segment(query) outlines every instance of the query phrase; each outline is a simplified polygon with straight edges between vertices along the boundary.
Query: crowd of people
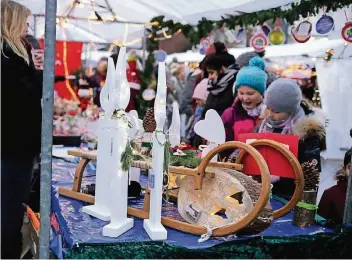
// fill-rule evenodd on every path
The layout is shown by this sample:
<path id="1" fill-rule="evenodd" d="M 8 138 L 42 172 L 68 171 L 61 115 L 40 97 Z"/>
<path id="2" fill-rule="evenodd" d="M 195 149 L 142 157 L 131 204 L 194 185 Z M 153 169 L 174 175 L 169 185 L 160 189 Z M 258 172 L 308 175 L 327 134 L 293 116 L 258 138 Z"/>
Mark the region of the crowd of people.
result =
<path id="1" fill-rule="evenodd" d="M 169 120 L 171 114 L 170 110 L 172 102 L 176 100 L 179 104 L 182 124 L 181 135 L 183 141 L 197 147 L 205 141 L 194 132 L 194 124 L 204 118 L 208 110 L 213 109 L 221 116 L 226 130 L 226 141 L 238 140 L 238 136 L 243 133 L 274 133 L 299 136 L 299 149 L 298 158 L 301 164 L 312 159 L 320 161 L 320 153 L 325 147 L 325 119 L 321 110 L 306 100 L 298 84 L 291 79 L 279 78 L 266 71 L 262 53 L 251 52 L 243 54 L 237 58 L 228 53 L 224 44 L 217 41 L 208 51 L 205 58 L 194 72 L 189 72 L 183 68 L 176 68 L 170 75 L 168 82 L 168 96 Z M 29 9 L 15 1 L 3 0 L 1 4 L 1 80 L 2 89 L 1 102 L 2 113 L 1 118 L 2 122 L 1 135 L 2 143 L 1 150 L 1 258 L 20 258 L 22 237 L 21 230 L 24 214 L 23 203 L 27 203 L 31 185 L 31 181 L 34 163 L 40 153 L 41 143 L 43 56 L 33 54 L 33 47 L 25 38 L 27 31 L 27 20 L 31 13 Z M 351 149 L 346 154 L 343 167 L 338 172 L 337 177 L 338 181 L 337 185 L 325 191 L 320 203 L 318 213 L 341 224 L 347 188 L 347 178 L 350 171 Z M 78 84 L 91 86 L 96 92 L 94 102 L 99 105 L 99 92 L 106 78 L 107 66 L 106 59 L 102 59 L 94 75 L 87 78 L 81 78 Z M 295 185 L 294 180 L 271 175 L 273 192 L 285 197 L 292 195 Z M 128 110 L 134 109 L 137 91 L 131 93 L 131 98 Z M 231 160 L 236 152 L 224 155 L 224 160 Z M 156 66 L 153 77 L 158 78 Z M 117 55 L 114 58 L 116 64 Z"/>

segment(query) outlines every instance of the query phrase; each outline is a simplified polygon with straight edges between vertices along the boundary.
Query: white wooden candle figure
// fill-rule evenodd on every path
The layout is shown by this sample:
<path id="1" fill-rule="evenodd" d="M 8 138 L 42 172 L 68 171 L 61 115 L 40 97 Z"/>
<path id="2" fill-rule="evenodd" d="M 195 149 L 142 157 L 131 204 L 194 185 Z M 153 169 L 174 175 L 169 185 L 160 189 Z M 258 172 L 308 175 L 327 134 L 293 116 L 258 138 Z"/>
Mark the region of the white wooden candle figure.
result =
<path id="1" fill-rule="evenodd" d="M 140 133 L 142 132 L 141 127 L 140 121 L 138 118 L 138 114 L 136 110 L 133 110 L 128 113 L 128 114 L 130 126 L 129 129 L 129 133 L 128 133 L 130 141 L 134 140 L 139 137 Z M 140 168 L 134 167 L 130 167 L 129 174 L 129 182 L 133 181 L 140 182 Z"/>
<path id="2" fill-rule="evenodd" d="M 222 119 L 216 111 L 211 109 L 206 112 L 205 119 L 199 121 L 195 124 L 194 129 L 195 133 L 208 141 L 209 143 L 208 145 L 200 147 L 202 151 L 202 158 L 204 158 L 209 151 L 216 147 L 216 146 L 225 142 L 225 130 Z M 215 157 L 210 160 L 213 161 L 217 161 L 217 157 Z"/>
<path id="3" fill-rule="evenodd" d="M 103 227 L 103 236 L 117 237 L 124 233 L 133 227 L 133 219 L 127 217 L 128 187 L 128 172 L 122 170 L 121 156 L 125 149 L 128 141 L 128 119 L 125 113 L 125 109 L 129 102 L 130 94 L 130 90 L 126 75 L 126 48 L 122 47 L 120 50 L 117 63 L 114 94 L 112 98 L 116 111 L 116 115 L 113 117 L 116 122 L 116 129 L 114 137 L 111 140 L 111 148 L 110 153 L 116 164 L 108 166 L 114 170 L 110 180 L 110 184 L 105 188 L 108 190 L 110 203 L 109 205 L 111 214 L 111 223 Z"/>
<path id="4" fill-rule="evenodd" d="M 167 88 L 166 83 L 165 62 L 159 62 L 158 75 L 158 81 L 157 92 L 155 100 L 154 109 L 156 125 L 156 129 L 153 135 L 152 162 L 152 171 L 149 172 L 149 187 L 151 191 L 149 219 L 144 220 L 144 228 L 149 236 L 153 240 L 167 240 L 167 231 L 161 223 L 162 196 L 163 180 L 164 148 L 166 138 L 163 131 L 166 119 L 166 96 Z"/>
<path id="5" fill-rule="evenodd" d="M 181 129 L 180 117 L 179 110 L 179 106 L 177 102 L 175 100 L 173 103 L 173 108 L 172 121 L 169 130 L 169 140 L 171 147 L 175 147 L 179 145 L 181 141 L 180 133 Z"/>
<path id="6" fill-rule="evenodd" d="M 105 221 L 110 220 L 109 199 L 109 191 L 107 188 L 110 184 L 111 177 L 114 173 L 113 167 L 116 163 L 116 158 L 113 157 L 111 153 L 111 141 L 116 135 L 116 120 L 111 119 L 112 116 L 115 109 L 114 106 L 113 95 L 115 94 L 113 90 L 115 83 L 115 66 L 112 58 L 108 58 L 108 66 L 106 82 L 100 93 L 100 102 L 105 114 L 104 116 L 100 117 L 99 122 L 98 142 L 97 161 L 96 177 L 95 204 L 93 205 L 83 207 L 82 211 L 90 215 Z"/>

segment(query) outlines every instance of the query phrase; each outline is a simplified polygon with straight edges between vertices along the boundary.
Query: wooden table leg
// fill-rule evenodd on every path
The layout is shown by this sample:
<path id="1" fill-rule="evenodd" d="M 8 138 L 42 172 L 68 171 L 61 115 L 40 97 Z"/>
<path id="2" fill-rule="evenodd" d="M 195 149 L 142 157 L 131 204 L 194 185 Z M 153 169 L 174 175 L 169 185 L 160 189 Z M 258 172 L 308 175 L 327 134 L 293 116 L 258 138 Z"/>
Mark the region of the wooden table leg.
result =
<path id="1" fill-rule="evenodd" d="M 84 172 L 85 169 L 90 160 L 91 159 L 86 159 L 84 158 L 80 160 L 75 171 L 75 173 L 73 185 L 72 190 L 78 192 L 82 191 L 81 190 L 81 185 Z"/>

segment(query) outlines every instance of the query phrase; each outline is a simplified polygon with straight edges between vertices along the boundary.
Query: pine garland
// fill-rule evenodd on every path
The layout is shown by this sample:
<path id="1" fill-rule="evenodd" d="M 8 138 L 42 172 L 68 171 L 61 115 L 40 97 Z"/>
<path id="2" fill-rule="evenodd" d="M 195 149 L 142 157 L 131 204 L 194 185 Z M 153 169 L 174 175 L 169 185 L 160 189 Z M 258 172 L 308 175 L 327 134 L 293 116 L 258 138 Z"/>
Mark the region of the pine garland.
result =
<path id="1" fill-rule="evenodd" d="M 167 140 L 164 145 L 164 162 L 163 169 L 164 173 L 168 173 L 168 168 L 170 163 L 171 153 L 171 146 L 169 142 Z"/>
<path id="2" fill-rule="evenodd" d="M 131 145 L 131 142 L 128 140 L 124 151 L 121 156 L 121 169 L 124 171 L 129 171 L 130 168 L 134 160 L 133 151 L 133 149 Z"/>
<path id="3" fill-rule="evenodd" d="M 171 164 L 175 166 L 183 166 L 189 168 L 193 168 L 191 169 L 197 168 L 200 164 L 202 159 L 197 157 L 196 152 L 194 151 L 182 151 L 187 155 L 182 156 L 172 155 L 171 158 Z"/>

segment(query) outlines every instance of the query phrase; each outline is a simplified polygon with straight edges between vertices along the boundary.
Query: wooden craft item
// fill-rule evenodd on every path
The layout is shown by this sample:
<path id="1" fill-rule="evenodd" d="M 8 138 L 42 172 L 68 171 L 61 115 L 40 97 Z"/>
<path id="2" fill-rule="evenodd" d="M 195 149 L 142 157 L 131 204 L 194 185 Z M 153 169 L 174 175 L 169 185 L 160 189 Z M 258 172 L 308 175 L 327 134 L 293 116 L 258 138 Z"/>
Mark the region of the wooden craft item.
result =
<path id="1" fill-rule="evenodd" d="M 226 236 L 235 233 L 253 223 L 253 222 L 263 210 L 268 202 L 270 190 L 270 179 L 269 170 L 263 157 L 252 146 L 238 142 L 229 142 L 216 147 L 203 159 L 200 166 L 192 171 L 187 170 L 183 172 L 194 177 L 194 184 L 196 189 L 201 189 L 202 187 L 203 178 L 206 177 L 206 169 L 211 158 L 219 152 L 228 149 L 243 149 L 255 158 L 261 170 L 262 183 L 260 193 L 252 211 L 242 219 L 235 223 L 213 230 L 213 236 Z M 165 217 L 161 217 L 161 222 L 162 224 L 171 228 L 196 235 L 201 235 L 206 233 L 207 229 L 203 226 L 191 224 Z M 76 170 L 74 186 L 76 190 L 75 191 L 60 187 L 59 190 L 59 194 L 68 197 L 76 199 L 90 203 L 94 203 L 94 196 L 80 193 L 80 187 L 77 183 L 80 178 L 81 181 L 83 174 L 83 170 Z M 150 196 L 150 190 L 147 188 L 144 199 L 144 209 L 136 209 L 132 207 L 128 207 L 128 214 L 140 218 L 145 219 L 149 218 Z M 231 166 L 236 167 L 242 168 L 242 166 Z M 225 166 L 227 164 L 223 163 L 221 165 Z M 90 159 L 84 158 L 85 161 Z"/>

